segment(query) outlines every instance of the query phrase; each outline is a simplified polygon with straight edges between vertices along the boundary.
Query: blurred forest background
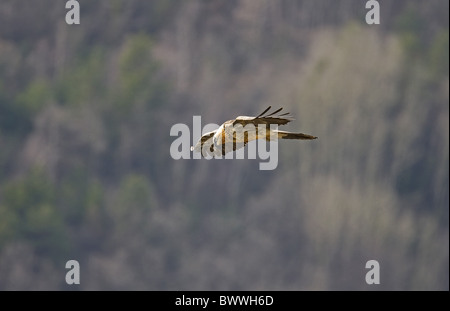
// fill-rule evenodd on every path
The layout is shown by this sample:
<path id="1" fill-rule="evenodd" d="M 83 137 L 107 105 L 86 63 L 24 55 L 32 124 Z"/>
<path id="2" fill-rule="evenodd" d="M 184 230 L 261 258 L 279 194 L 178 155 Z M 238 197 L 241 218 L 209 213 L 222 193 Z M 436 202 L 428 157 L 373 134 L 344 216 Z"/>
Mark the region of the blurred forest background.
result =
<path id="1" fill-rule="evenodd" d="M 2 0 L 0 4 L 0 290 L 72 289 L 95 290 L 449 290 L 449 2 L 445 0 L 409 0 L 381 1 L 381 25 L 365 24 L 365 1 L 259 0 L 121 0 L 81 1 L 81 25 L 65 24 L 65 1 L 39 0 L 30 2 Z M 285 141 L 279 145 L 280 161 L 275 171 L 259 171 L 257 160 L 173 160 L 170 156 L 170 127 L 177 123 L 192 124 L 192 115 L 201 115 L 203 123 L 219 123 L 243 114 L 259 114 L 266 106 L 283 107 L 297 118 L 287 129 L 320 136 L 316 142 Z M 365 283 L 365 263 L 374 258 L 381 264 L 381 285 L 371 287 Z M 81 286 L 65 284 L 65 263 L 72 258 L 81 264 Z"/>

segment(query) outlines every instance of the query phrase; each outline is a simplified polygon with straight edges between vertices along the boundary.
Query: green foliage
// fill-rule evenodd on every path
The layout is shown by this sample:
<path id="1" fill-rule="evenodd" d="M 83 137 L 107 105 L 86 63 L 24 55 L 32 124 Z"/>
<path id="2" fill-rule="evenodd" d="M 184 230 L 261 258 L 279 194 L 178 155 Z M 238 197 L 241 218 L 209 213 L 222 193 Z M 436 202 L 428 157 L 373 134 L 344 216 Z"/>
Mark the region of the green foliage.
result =
<path id="1" fill-rule="evenodd" d="M 431 70 L 435 76 L 449 76 L 449 30 L 447 29 L 438 33 L 435 37 L 430 48 L 429 57 Z"/>
<path id="2" fill-rule="evenodd" d="M 448 75 L 449 61 L 449 32 L 448 28 L 438 31 L 432 36 L 424 31 L 424 20 L 416 8 L 412 6 L 408 6 L 396 19 L 396 31 L 400 40 L 401 44 L 406 55 L 406 61 L 410 66 L 412 60 L 422 62 L 427 65 L 433 77 L 438 76 Z"/>
<path id="3" fill-rule="evenodd" d="M 114 233 L 121 235 L 133 235 L 137 227 L 138 228 L 143 228 L 147 227 L 151 214 L 155 207 L 153 190 L 149 182 L 146 177 L 139 175 L 131 174 L 123 179 L 116 195 L 115 201 L 109 209 L 109 215 L 112 219 L 115 228 Z"/>
<path id="4" fill-rule="evenodd" d="M 421 39 L 421 31 L 423 28 L 423 22 L 420 17 L 417 11 L 413 6 L 410 6 L 400 14 L 397 18 L 396 25 L 396 29 L 399 34 L 400 40 L 405 51 L 410 57 L 415 57 L 419 55 L 423 50 L 423 45 Z"/>
<path id="5" fill-rule="evenodd" d="M 94 223 L 101 223 L 102 221 L 101 217 L 105 216 L 104 215 L 104 193 L 103 188 L 101 183 L 97 181 L 89 182 L 89 186 L 85 194 L 85 219 Z"/>
<path id="6" fill-rule="evenodd" d="M 5 242 L 12 240 L 17 235 L 18 225 L 18 216 L 16 212 L 4 205 L 0 205 L 0 247 L 5 244 Z"/>
<path id="7" fill-rule="evenodd" d="M 4 198 L 0 210 L 2 217 L 0 224 L 0 241 L 24 239 L 30 241 L 35 249 L 39 252 L 47 253 L 48 255 L 59 256 L 66 247 L 62 216 L 60 211 L 55 204 L 55 196 L 54 187 L 43 172 L 38 169 L 34 169 L 25 177 L 17 181 L 7 183 L 4 188 L 3 193 Z"/>
<path id="8" fill-rule="evenodd" d="M 8 183 L 5 187 L 3 203 L 21 216 L 25 215 L 28 209 L 35 205 L 50 204 L 54 202 L 54 195 L 53 187 L 45 174 L 40 169 L 35 169 L 30 172 L 30 174 L 23 179 L 18 181 Z"/>
<path id="9" fill-rule="evenodd" d="M 23 238 L 31 242 L 31 244 L 38 252 L 50 257 L 57 258 L 61 256 L 67 249 L 68 245 L 65 235 L 62 216 L 57 208 L 54 204 L 36 204 L 32 205 L 26 210 L 22 224 L 21 223 Z"/>
<path id="10" fill-rule="evenodd" d="M 74 167 L 60 182 L 58 186 L 58 196 L 57 200 L 59 204 L 63 209 L 66 223 L 76 228 L 85 221 L 89 219 L 99 220 L 103 204 L 103 192 L 101 184 L 92 179 L 86 170 L 80 167 Z"/>
<path id="11" fill-rule="evenodd" d="M 6 91 L 2 89 L 2 85 L 0 83 L 0 132 L 10 135 L 17 136 L 17 135 L 22 136 L 29 132 L 31 128 L 31 120 L 30 115 L 28 111 L 25 107 L 18 105 L 11 104 L 12 99 L 6 95 Z"/>
<path id="12" fill-rule="evenodd" d="M 47 104 L 48 104 L 52 96 L 52 91 L 50 87 L 48 82 L 43 80 L 34 80 L 30 84 L 23 92 L 18 95 L 16 102 L 19 106 L 26 110 L 29 115 L 32 116 L 38 112 Z"/>
<path id="13" fill-rule="evenodd" d="M 117 105 L 121 111 L 127 111 L 137 103 L 144 101 L 151 100 L 155 90 L 154 75 L 157 68 L 156 63 L 152 57 L 152 43 L 149 37 L 143 34 L 131 36 L 125 43 L 119 61 L 120 85 Z"/>
<path id="14" fill-rule="evenodd" d="M 148 180 L 144 176 L 131 174 L 125 178 L 122 182 L 118 192 L 117 207 L 118 214 L 123 216 L 131 211 L 135 212 L 140 210 L 142 211 L 146 211 L 154 208 L 153 196 L 154 196 L 151 186 Z"/>
<path id="15" fill-rule="evenodd" d="M 105 94 L 105 54 L 100 46 L 90 49 L 88 49 L 85 55 L 80 57 L 76 63 L 72 66 L 70 70 L 66 71 L 60 79 L 56 86 L 56 97 L 59 103 L 63 105 L 74 106 L 80 106 L 92 104 L 101 96 Z"/>

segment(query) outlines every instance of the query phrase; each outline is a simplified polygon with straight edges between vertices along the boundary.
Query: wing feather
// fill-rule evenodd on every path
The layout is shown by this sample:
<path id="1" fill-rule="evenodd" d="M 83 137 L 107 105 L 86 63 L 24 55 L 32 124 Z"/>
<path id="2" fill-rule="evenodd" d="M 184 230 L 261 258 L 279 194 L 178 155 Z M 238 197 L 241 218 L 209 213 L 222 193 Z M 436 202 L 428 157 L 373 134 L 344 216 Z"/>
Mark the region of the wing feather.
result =
<path id="1" fill-rule="evenodd" d="M 262 112 L 262 113 L 257 116 L 256 117 L 256 118 L 260 117 L 265 114 L 265 113 L 271 109 L 271 106 L 269 106 L 269 107 Z"/>
<path id="2" fill-rule="evenodd" d="M 282 107 L 280 108 L 274 112 L 266 116 L 268 117 L 273 115 L 281 111 L 283 108 Z"/>
<path id="3" fill-rule="evenodd" d="M 216 129 L 215 131 L 208 132 L 202 135 L 201 140 L 202 145 L 204 143 L 209 139 L 214 136 L 215 132 L 216 134 Z"/>
<path id="4" fill-rule="evenodd" d="M 196 145 L 191 147 L 191 151 L 195 151 L 199 152 L 203 149 L 203 145 L 209 140 L 213 137 L 217 130 L 209 132 L 208 132 L 202 135 L 200 139 L 197 143 Z"/>
<path id="5" fill-rule="evenodd" d="M 285 125 L 293 120 L 289 113 L 285 113 L 280 115 L 275 115 L 280 112 L 284 108 L 280 108 L 273 112 L 267 115 L 264 115 L 271 109 L 270 105 L 264 112 L 255 117 L 244 116 L 240 116 L 235 119 L 232 123 L 233 125 L 240 124 L 244 126 L 248 124 L 253 124 L 257 126 L 261 124 L 270 125 L 270 124 Z"/>

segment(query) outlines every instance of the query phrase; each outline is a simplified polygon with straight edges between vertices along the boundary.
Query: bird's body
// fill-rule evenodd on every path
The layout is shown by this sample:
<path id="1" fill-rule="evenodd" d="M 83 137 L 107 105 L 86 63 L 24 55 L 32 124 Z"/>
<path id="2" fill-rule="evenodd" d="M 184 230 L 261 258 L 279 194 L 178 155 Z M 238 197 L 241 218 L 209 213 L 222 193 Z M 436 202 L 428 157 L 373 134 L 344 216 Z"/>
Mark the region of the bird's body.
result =
<path id="1" fill-rule="evenodd" d="M 201 152 L 204 157 L 206 153 L 211 156 L 219 156 L 244 147 L 248 142 L 259 139 L 263 139 L 270 141 L 281 139 L 293 139 L 308 140 L 317 139 L 317 137 L 301 133 L 295 133 L 277 130 L 278 125 L 285 125 L 293 120 L 289 113 L 281 114 L 277 114 L 283 109 L 281 108 L 270 114 L 266 114 L 271 109 L 270 105 L 264 112 L 255 117 L 244 116 L 240 116 L 233 120 L 229 120 L 223 123 L 217 130 L 210 132 L 204 134 L 193 148 L 192 146 L 190 151 Z"/>

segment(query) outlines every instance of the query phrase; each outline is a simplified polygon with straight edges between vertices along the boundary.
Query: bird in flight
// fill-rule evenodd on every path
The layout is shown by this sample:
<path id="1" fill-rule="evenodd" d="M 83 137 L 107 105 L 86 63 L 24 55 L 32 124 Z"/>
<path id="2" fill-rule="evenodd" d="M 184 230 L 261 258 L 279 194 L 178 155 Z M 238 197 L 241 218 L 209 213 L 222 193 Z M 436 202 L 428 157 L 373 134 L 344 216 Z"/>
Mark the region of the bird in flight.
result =
<path id="1" fill-rule="evenodd" d="M 280 139 L 287 139 L 310 140 L 317 139 L 318 137 L 306 134 L 283 131 L 271 128 L 271 125 L 275 125 L 276 129 L 280 125 L 285 125 L 293 120 L 292 116 L 288 113 L 279 114 L 283 108 L 281 108 L 269 114 L 270 106 L 256 117 L 243 116 L 239 116 L 235 119 L 224 122 L 217 130 L 206 133 L 200 138 L 196 145 L 191 147 L 191 151 L 199 152 L 205 157 L 205 153 L 210 156 L 220 156 L 232 151 L 245 147 L 248 142 L 259 139 L 264 139 L 268 141 Z"/>

